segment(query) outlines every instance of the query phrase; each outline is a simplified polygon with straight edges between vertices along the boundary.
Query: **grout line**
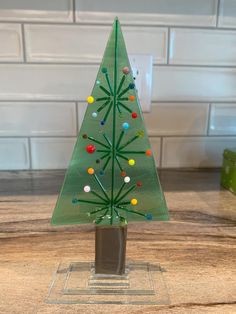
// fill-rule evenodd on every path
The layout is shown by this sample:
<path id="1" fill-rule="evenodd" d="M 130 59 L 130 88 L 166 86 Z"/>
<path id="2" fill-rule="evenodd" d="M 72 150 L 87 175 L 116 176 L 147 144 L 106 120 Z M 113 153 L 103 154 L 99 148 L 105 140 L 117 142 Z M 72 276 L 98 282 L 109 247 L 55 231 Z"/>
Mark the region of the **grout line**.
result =
<path id="1" fill-rule="evenodd" d="M 76 5 L 75 0 L 72 0 L 72 7 L 73 19 L 73 23 L 76 23 Z"/>
<path id="2" fill-rule="evenodd" d="M 79 129 L 79 115 L 78 102 L 75 103 L 76 109 L 76 134 L 78 137 Z"/>
<path id="3" fill-rule="evenodd" d="M 29 61 L 28 60 L 27 65 L 49 65 L 53 66 L 60 65 L 66 66 L 71 65 L 75 66 L 78 65 L 91 66 L 98 67 L 100 64 L 100 62 L 90 62 L 86 61 L 70 62 L 50 61 Z M 23 62 L 18 62 L 2 61 L 1 60 L 0 65 L 4 64 L 21 65 L 25 63 Z"/>
<path id="4" fill-rule="evenodd" d="M 0 103 L 21 103 L 19 102 L 26 103 L 30 103 L 28 102 L 37 103 L 69 103 L 74 103 L 78 100 L 72 100 L 52 99 L 46 100 L 48 99 L 35 99 L 31 98 L 33 99 L 16 99 L 4 100 L 0 100 Z M 85 101 L 81 101 L 79 102 L 83 102 Z"/>
<path id="5" fill-rule="evenodd" d="M 191 68 L 213 68 L 217 69 L 219 68 L 232 69 L 236 69 L 236 64 L 228 65 L 221 65 L 213 64 L 215 65 L 203 64 L 175 64 L 173 63 L 168 65 L 164 64 L 154 64 L 154 66 L 158 68 L 159 67 L 174 67 Z"/>
<path id="6" fill-rule="evenodd" d="M 27 25 L 64 25 L 66 26 L 73 25 L 73 21 L 72 20 L 66 21 L 59 21 L 41 20 L 31 20 L 27 18 L 20 19 L 20 17 L 17 21 L 17 19 L 7 20 L 9 19 L 4 20 L 0 20 L 0 24 L 18 24 L 23 23 Z M 93 25 L 95 24 L 87 23 L 89 25 Z M 107 24 L 105 25 L 109 26 L 109 24 Z M 100 25 L 102 24 L 98 24 L 98 26 Z M 79 23 L 75 23 L 78 24 L 79 26 Z M 112 23 L 110 24 L 111 26 L 112 24 Z"/>
<path id="7" fill-rule="evenodd" d="M 30 99 L 26 99 L 22 98 L 23 99 L 0 99 L 0 104 L 3 103 L 31 103 L 73 103 L 77 102 L 77 104 L 82 103 L 86 103 L 86 99 L 82 100 L 75 99 L 71 100 L 66 99 L 33 99 L 35 98 Z M 163 104 L 167 103 L 168 104 L 209 104 L 209 102 L 213 103 L 226 104 L 231 104 L 236 105 L 236 100 L 229 101 L 219 100 L 206 100 L 190 100 L 192 99 L 186 100 L 171 100 L 173 99 L 167 100 L 157 100 L 153 99 L 151 103 L 152 105 Z"/>
<path id="8" fill-rule="evenodd" d="M 195 166 L 188 166 L 184 165 L 186 166 L 166 166 L 161 169 L 162 172 L 169 171 L 173 172 L 176 171 L 180 171 L 178 172 L 185 171 L 189 171 L 193 172 L 198 171 L 202 172 L 209 171 L 215 171 L 215 170 L 220 172 L 222 166 L 218 165 L 219 166 L 215 165 L 209 166 L 211 165 L 205 166 L 199 166 L 201 165 Z"/>
<path id="9" fill-rule="evenodd" d="M 220 1 L 222 0 L 218 0 L 217 2 L 216 17 L 216 28 L 218 29 L 219 20 L 220 6 Z"/>
<path id="10" fill-rule="evenodd" d="M 77 137 L 74 135 L 52 135 L 54 134 L 50 135 L 42 135 L 38 134 L 40 135 L 31 135 L 27 137 L 28 136 L 9 135 L 5 135 L 1 136 L 0 134 L 0 139 L 4 139 L 5 138 L 7 139 L 12 138 L 16 139 L 27 138 L 33 139 L 34 138 L 46 138 L 44 139 L 53 138 L 60 138 L 65 139 L 69 138 L 73 139 Z"/>
<path id="11" fill-rule="evenodd" d="M 210 136 L 203 134 L 197 134 L 199 135 L 193 134 L 189 134 L 167 135 L 161 134 L 161 136 L 159 132 L 159 134 L 153 134 L 152 132 L 151 136 L 149 133 L 148 136 L 150 138 L 154 137 L 155 138 L 159 137 L 168 138 L 227 138 L 225 137 L 231 138 L 235 138 L 236 140 L 236 134 L 224 134 L 226 135 L 218 134 L 210 135 Z"/>
<path id="12" fill-rule="evenodd" d="M 28 141 L 29 155 L 30 166 L 30 170 L 32 170 L 32 152 L 31 141 L 30 137 L 28 137 Z"/>
<path id="13" fill-rule="evenodd" d="M 20 20 L 10 20 L 12 21 L 6 20 L 2 20 L 1 19 L 0 24 L 18 24 L 23 22 L 28 25 L 28 24 L 41 25 L 62 25 L 69 26 L 73 25 L 90 26 L 101 26 L 105 26 L 109 28 L 113 25 L 113 21 L 109 21 L 108 23 L 98 23 L 100 22 L 94 23 L 92 22 L 92 18 L 90 21 L 86 22 L 81 22 L 81 21 L 73 23 L 73 21 L 68 21 L 64 22 L 56 21 L 25 21 L 18 19 Z M 168 27 L 173 28 L 187 29 L 185 28 L 192 29 L 198 29 L 215 30 L 217 26 L 213 25 L 212 26 L 202 25 L 189 25 L 185 24 L 183 25 L 167 24 L 169 23 L 163 24 L 135 23 L 131 23 L 121 22 L 123 27 L 144 27 L 151 28 L 149 27 L 156 28 L 166 28 Z M 220 27 L 216 30 L 220 29 L 225 30 L 231 30 L 235 31 L 236 29 L 236 28 L 232 27 Z"/>
<path id="14" fill-rule="evenodd" d="M 26 63 L 24 62 L 19 62 L 4 61 L 0 62 L 0 65 L 21 65 L 28 66 L 33 65 L 40 66 L 45 65 L 53 67 L 60 66 L 83 66 L 85 67 L 90 66 L 98 68 L 100 64 L 100 62 L 88 62 L 84 61 L 74 62 L 68 62 L 48 61 L 38 62 L 40 61 L 34 62 L 30 61 Z M 231 69 L 235 70 L 236 69 L 236 65 L 235 63 L 230 65 L 219 65 L 215 64 L 211 65 L 207 64 L 176 64 L 156 63 L 154 62 L 153 66 L 156 68 L 164 67 L 169 68 L 167 67 L 174 68 L 180 68 L 178 67 L 187 68 L 197 68 L 202 69 L 206 68 L 206 69 L 210 68 L 215 69 Z"/>
<path id="15" fill-rule="evenodd" d="M 22 22 L 21 26 L 22 38 L 22 43 L 23 59 L 23 63 L 26 63 L 27 62 L 26 55 L 26 48 L 25 33 L 24 25 Z"/>
<path id="16" fill-rule="evenodd" d="M 227 31 L 229 30 L 236 31 L 236 27 L 221 27 L 211 26 L 207 26 L 195 25 L 197 26 L 190 25 L 186 25 L 164 24 L 130 24 L 122 23 L 122 26 L 129 27 L 138 27 L 157 28 L 165 28 L 170 27 L 168 28 L 188 29 L 192 29 L 213 30 L 223 30 Z M 71 26 L 75 25 L 80 26 L 93 26 L 97 27 L 101 26 L 105 26 L 109 28 L 112 26 L 112 21 L 109 23 L 93 23 L 89 22 L 85 23 L 77 22 L 74 23 L 70 21 L 71 22 L 66 22 L 38 21 L 29 21 L 23 23 L 29 25 L 31 24 L 36 25 L 56 25 L 54 26 L 60 25 Z M 10 21 L 6 20 L 7 21 L 0 21 L 0 24 L 18 24 L 22 22 L 22 20 L 14 20 Z"/>
<path id="17" fill-rule="evenodd" d="M 169 65 L 170 50 L 170 27 L 168 27 L 167 37 L 168 35 L 167 42 L 167 64 Z"/>
<path id="18" fill-rule="evenodd" d="M 213 138 L 217 138 L 221 139 L 225 138 L 232 139 L 236 139 L 236 134 L 215 134 L 211 135 L 201 134 L 195 135 L 197 134 L 180 134 L 174 135 L 176 134 L 169 135 L 161 134 L 149 134 L 147 131 L 148 137 L 149 139 L 154 138 L 160 138 L 161 140 L 161 152 L 163 152 L 163 148 L 162 147 L 164 138 Z M 74 135 L 55 135 L 51 134 L 53 135 L 38 135 L 28 136 L 6 135 L 0 136 L 0 139 L 24 139 L 26 138 L 31 140 L 32 139 L 75 139 L 78 137 Z M 163 159 L 159 160 L 162 161 L 162 160 Z"/>
<path id="19" fill-rule="evenodd" d="M 29 21 L 31 20 L 26 21 L 23 19 L 15 20 L 13 19 L 10 21 L 6 19 L 7 20 L 1 20 L 0 23 L 1 24 L 19 24 L 23 22 L 28 25 L 30 24 L 37 25 L 55 25 L 72 25 L 72 22 L 70 21 L 66 22 L 52 21 Z"/>
<path id="20" fill-rule="evenodd" d="M 175 100 L 152 100 L 152 105 L 165 103 L 178 104 L 188 103 L 193 104 L 209 104 L 209 102 L 214 103 L 231 104 L 235 104 L 236 106 L 236 100 L 234 101 L 229 101 L 219 100 L 221 101 L 215 100 L 211 101 L 207 100 Z"/>
<path id="21" fill-rule="evenodd" d="M 207 136 L 210 136 L 209 131 L 210 133 L 210 123 L 211 115 L 212 107 L 212 103 L 209 103 L 208 113 L 207 126 Z"/>
<path id="22" fill-rule="evenodd" d="M 153 99 L 152 102 L 152 104 L 158 103 L 162 103 L 181 104 L 183 103 L 184 104 L 188 103 L 193 104 L 208 104 L 209 102 L 213 103 L 232 104 L 236 104 L 236 100 L 229 101 L 219 100 L 210 99 L 200 100 L 190 100 L 192 99 L 184 100 L 178 100 L 178 101 L 171 99 L 167 100 L 163 100 L 161 99 L 157 100 Z"/>
<path id="23" fill-rule="evenodd" d="M 223 105 L 227 104 L 236 105 L 236 100 L 229 101 L 219 100 L 221 101 L 217 100 L 208 99 L 202 100 L 190 100 L 192 99 L 186 100 L 180 100 L 178 101 L 171 99 L 167 100 L 152 100 L 152 106 L 156 106 L 159 104 L 169 104 L 173 105 L 184 104 L 189 104 L 190 106 L 196 104 L 209 104 L 210 102 L 216 104 L 223 104 Z"/>

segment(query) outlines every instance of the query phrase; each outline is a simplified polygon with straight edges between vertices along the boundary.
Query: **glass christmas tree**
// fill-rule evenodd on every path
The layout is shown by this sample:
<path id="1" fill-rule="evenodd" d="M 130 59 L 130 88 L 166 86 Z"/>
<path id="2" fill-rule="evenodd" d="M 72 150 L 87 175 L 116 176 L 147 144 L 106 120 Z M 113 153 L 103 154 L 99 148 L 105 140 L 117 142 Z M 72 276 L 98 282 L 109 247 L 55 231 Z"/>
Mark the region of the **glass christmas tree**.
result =
<path id="1" fill-rule="evenodd" d="M 110 241 L 110 245 L 114 250 L 110 255 L 101 248 L 97 249 L 101 254 L 108 254 L 108 260 L 115 254 L 116 240 L 120 235 L 112 236 L 111 230 L 121 230 L 125 240 L 126 236 L 125 229 L 128 221 L 161 220 L 168 220 L 168 212 L 164 196 L 159 181 L 153 156 L 144 123 L 136 89 L 123 37 L 118 19 L 115 20 L 91 95 L 87 99 L 88 105 L 85 115 L 65 178 L 64 183 L 53 214 L 52 221 L 53 225 L 96 223 L 98 234 L 96 242 Z M 97 272 L 109 272 L 109 265 L 103 265 L 102 269 L 97 266 Z M 104 236 L 100 235 L 101 230 L 105 231 Z M 124 273 L 124 267 L 117 272 Z M 96 252 L 96 260 L 100 259 Z M 122 251 L 125 255 L 125 245 Z"/>

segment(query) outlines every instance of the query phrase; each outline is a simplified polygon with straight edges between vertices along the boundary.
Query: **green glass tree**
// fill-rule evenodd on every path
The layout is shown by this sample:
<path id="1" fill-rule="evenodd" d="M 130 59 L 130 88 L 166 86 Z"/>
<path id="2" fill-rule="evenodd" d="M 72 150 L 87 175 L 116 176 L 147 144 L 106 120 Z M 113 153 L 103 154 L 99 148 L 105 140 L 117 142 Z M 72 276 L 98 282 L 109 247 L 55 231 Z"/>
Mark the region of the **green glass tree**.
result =
<path id="1" fill-rule="evenodd" d="M 92 93 L 87 99 L 88 105 L 85 115 L 65 178 L 63 186 L 54 211 L 52 219 L 52 225 L 77 224 L 94 222 L 98 225 L 123 226 L 129 221 L 158 220 L 168 220 L 168 212 L 164 196 L 161 188 L 143 119 L 136 89 L 123 37 L 118 19 L 114 23 Z"/>

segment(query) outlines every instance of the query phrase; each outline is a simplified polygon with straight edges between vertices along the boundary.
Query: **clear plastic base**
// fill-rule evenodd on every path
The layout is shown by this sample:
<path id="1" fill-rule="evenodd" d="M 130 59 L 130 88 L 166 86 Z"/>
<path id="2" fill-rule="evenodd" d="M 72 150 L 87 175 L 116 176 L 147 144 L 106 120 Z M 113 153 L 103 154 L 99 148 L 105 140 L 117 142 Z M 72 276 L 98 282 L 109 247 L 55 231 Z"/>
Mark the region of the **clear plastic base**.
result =
<path id="1" fill-rule="evenodd" d="M 46 303 L 55 304 L 169 304 L 169 298 L 162 274 L 162 271 L 159 264 L 153 264 L 146 262 L 131 262 L 127 264 L 125 275 L 118 275 L 95 274 L 94 263 L 88 262 L 72 262 L 70 263 L 61 263 L 58 268 L 50 288 L 49 293 L 46 299 Z"/>

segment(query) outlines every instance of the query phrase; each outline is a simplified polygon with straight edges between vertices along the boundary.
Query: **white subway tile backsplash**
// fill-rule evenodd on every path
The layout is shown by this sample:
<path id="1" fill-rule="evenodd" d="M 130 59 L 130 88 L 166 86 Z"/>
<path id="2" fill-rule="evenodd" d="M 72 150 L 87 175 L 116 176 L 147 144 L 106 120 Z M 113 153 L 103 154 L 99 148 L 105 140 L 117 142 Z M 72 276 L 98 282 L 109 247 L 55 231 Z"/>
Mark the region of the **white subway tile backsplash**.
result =
<path id="1" fill-rule="evenodd" d="M 75 144 L 75 138 L 31 138 L 31 143 L 32 167 L 34 169 L 64 169 L 68 167 L 68 164 L 71 158 L 73 149 Z M 150 142 L 157 167 L 160 165 L 160 138 L 150 137 Z"/>
<path id="2" fill-rule="evenodd" d="M 236 135 L 236 103 L 232 104 L 212 104 L 211 111 L 210 121 L 209 132 L 210 135 Z M 236 144 L 235 142 L 235 146 L 236 148 Z"/>
<path id="3" fill-rule="evenodd" d="M 193 135 L 207 135 L 208 111 L 209 104 L 205 103 L 153 103 L 150 112 L 144 114 L 145 123 L 148 131 L 149 135 L 153 136 L 168 135 L 186 135 L 184 134 Z"/>
<path id="4" fill-rule="evenodd" d="M 236 1 L 234 0 L 220 0 L 219 19 L 219 23 L 218 23 L 220 27 L 236 28 Z"/>
<path id="5" fill-rule="evenodd" d="M 134 0 L 121 0 L 117 1 L 103 0 L 98 1 L 88 0 L 76 0 L 76 18 L 79 23 L 111 23 L 116 16 L 118 16 L 121 22 L 125 24 L 158 25 L 163 24 L 168 25 L 172 24 L 179 25 L 188 25 L 215 26 L 216 20 L 217 0 L 154 0 L 148 0 L 144 1 L 140 0 L 132 1 Z"/>
<path id="6" fill-rule="evenodd" d="M 104 51 L 110 32 L 110 26 L 74 25 L 35 25 L 31 24 L 25 26 L 27 54 L 27 60 L 33 62 L 85 62 L 89 63 L 96 62 L 101 62 Z M 154 63 L 166 63 L 167 53 L 167 28 L 141 27 L 128 27 L 124 26 L 122 28 L 127 48 L 128 54 L 151 54 L 154 59 Z"/>
<path id="7" fill-rule="evenodd" d="M 150 142 L 151 148 L 155 161 L 156 166 L 159 167 L 160 167 L 161 148 L 161 139 L 157 137 L 151 137 L 149 138 Z"/>
<path id="8" fill-rule="evenodd" d="M 30 165 L 29 153 L 28 140 L 24 138 L 0 138 L 0 170 L 22 170 L 29 169 Z"/>
<path id="9" fill-rule="evenodd" d="M 46 100 L 69 100 L 73 101 L 80 100 L 85 100 L 91 92 L 96 76 L 99 67 L 95 65 L 33 65 L 9 65 L 2 64 L 0 67 L 0 100 L 33 100 L 37 99 Z M 152 97 L 154 101 L 226 101 L 232 101 L 236 100 L 236 69 L 232 68 L 207 68 L 164 66 L 159 67 L 154 67 L 153 90 Z"/>
<path id="10" fill-rule="evenodd" d="M 72 22 L 72 0 L 12 0 L 5 1 L 0 1 L 0 21 L 38 21 L 45 22 L 43 21 L 62 22 Z"/>
<path id="11" fill-rule="evenodd" d="M 78 103 L 77 106 L 78 110 L 77 108 L 78 115 L 77 120 L 78 118 L 78 124 L 79 130 L 81 126 L 84 119 L 84 117 L 87 107 L 87 103 Z"/>
<path id="12" fill-rule="evenodd" d="M 67 167 L 72 154 L 78 130 L 81 126 L 87 106 L 85 99 L 91 93 L 111 28 L 111 24 L 116 15 L 120 19 L 129 55 L 140 54 L 151 55 L 155 64 L 153 68 L 152 101 L 151 112 L 143 114 L 156 164 L 165 168 L 182 167 L 219 167 L 222 163 L 222 155 L 224 148 L 236 147 L 236 0 L 135 0 L 40 0 L 12 0 L 0 1 L 0 166 L 0 170 L 37 169 L 63 169 Z M 217 7 L 219 3 L 219 18 L 217 23 Z"/>
<path id="13" fill-rule="evenodd" d="M 20 24 L 0 24 L 0 62 L 8 61 L 23 61 L 22 43 L 22 39 L 21 28 Z"/>
<path id="14" fill-rule="evenodd" d="M 222 164 L 222 160 L 223 152 L 225 148 L 230 148 L 235 147 L 236 137 L 181 137 L 170 137 L 163 139 L 162 166 L 163 168 L 188 167 L 220 167 Z"/>
<path id="15" fill-rule="evenodd" d="M 86 99 L 90 94 L 95 81 L 96 75 L 98 70 L 98 66 L 92 66 L 80 65 L 76 66 L 72 65 L 31 65 L 23 64 L 25 65 L 0 64 L 0 100 L 58 100 L 73 101 Z"/>
<path id="16" fill-rule="evenodd" d="M 65 169 L 68 165 L 72 155 L 73 148 L 75 144 L 75 138 L 32 138 L 31 141 L 32 169 Z"/>
<path id="17" fill-rule="evenodd" d="M 154 101 L 203 101 L 207 102 L 212 101 L 232 101 L 236 100 L 236 68 L 228 68 L 188 67 L 184 66 L 180 67 L 172 66 L 164 66 L 160 67 L 154 67 L 153 78 L 153 93 L 152 97 Z"/>
<path id="18" fill-rule="evenodd" d="M 76 116 L 75 103 L 46 103 L 18 102 L 16 103 L 0 102 L 0 136 L 52 136 L 50 135 L 59 136 L 72 136 L 76 135 Z"/>
<path id="19" fill-rule="evenodd" d="M 171 29 L 170 36 L 170 50 L 169 59 L 171 64 L 181 64 L 204 65 L 225 65 L 227 66 L 232 65 L 232 66 L 236 65 L 236 31 L 223 30 L 214 30 L 192 29 Z"/>

